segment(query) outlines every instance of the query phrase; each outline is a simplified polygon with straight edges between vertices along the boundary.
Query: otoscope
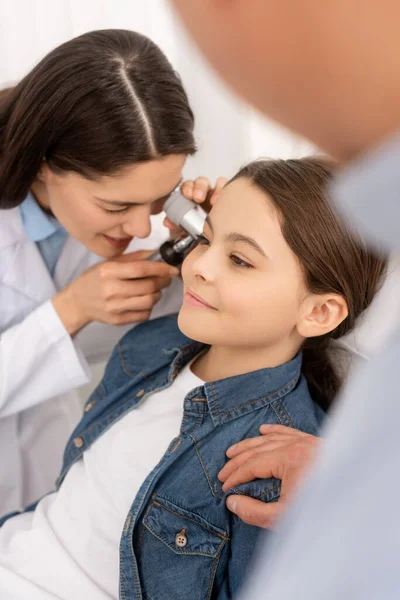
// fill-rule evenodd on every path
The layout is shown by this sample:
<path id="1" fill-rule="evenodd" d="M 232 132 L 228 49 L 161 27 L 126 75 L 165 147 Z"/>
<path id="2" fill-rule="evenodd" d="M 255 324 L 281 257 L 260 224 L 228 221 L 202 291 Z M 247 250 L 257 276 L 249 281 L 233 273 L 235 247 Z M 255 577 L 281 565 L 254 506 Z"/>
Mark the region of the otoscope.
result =
<path id="1" fill-rule="evenodd" d="M 195 243 L 197 238 L 202 234 L 204 224 L 207 214 L 199 205 L 192 201 L 185 198 L 179 191 L 175 191 L 170 196 L 164 205 L 164 210 L 168 219 L 185 230 L 188 235 L 176 240 L 169 240 L 162 244 L 159 249 L 150 256 L 147 260 L 158 261 L 162 260 L 173 266 L 179 266 L 183 261 L 186 255 Z"/>

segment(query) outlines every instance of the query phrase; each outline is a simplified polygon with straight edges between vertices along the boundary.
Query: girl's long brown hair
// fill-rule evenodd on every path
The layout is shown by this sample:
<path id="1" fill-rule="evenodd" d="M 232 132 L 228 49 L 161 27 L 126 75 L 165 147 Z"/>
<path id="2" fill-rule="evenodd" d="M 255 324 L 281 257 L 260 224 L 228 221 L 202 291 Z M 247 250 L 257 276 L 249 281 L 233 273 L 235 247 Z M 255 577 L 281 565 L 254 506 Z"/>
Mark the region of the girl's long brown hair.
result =
<path id="1" fill-rule="evenodd" d="M 348 307 L 348 316 L 336 329 L 324 336 L 307 339 L 303 348 L 303 372 L 308 381 L 310 392 L 314 399 L 325 409 L 329 407 L 340 386 L 341 382 L 331 363 L 328 351 L 331 340 L 340 338 L 352 330 L 361 314 L 370 304 L 381 284 L 386 267 L 386 259 L 369 249 L 353 231 L 340 220 L 329 203 L 327 189 L 335 171 L 335 164 L 324 158 L 309 157 L 300 159 L 284 160 L 260 160 L 245 166 L 233 179 L 245 177 L 269 196 L 277 208 L 282 220 L 282 232 L 287 243 L 299 260 L 304 271 L 306 285 L 311 292 L 318 294 L 335 293 L 340 295 L 346 300 Z"/>

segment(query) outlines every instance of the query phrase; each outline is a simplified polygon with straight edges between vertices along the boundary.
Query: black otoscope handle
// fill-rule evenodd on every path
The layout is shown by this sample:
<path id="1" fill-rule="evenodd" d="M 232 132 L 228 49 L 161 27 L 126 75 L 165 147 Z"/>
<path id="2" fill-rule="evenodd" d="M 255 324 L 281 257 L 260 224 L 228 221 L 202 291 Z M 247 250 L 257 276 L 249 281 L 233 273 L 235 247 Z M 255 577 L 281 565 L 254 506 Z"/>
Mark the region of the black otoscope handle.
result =
<path id="1" fill-rule="evenodd" d="M 196 240 L 191 236 L 187 236 L 176 240 L 168 240 L 161 245 L 159 249 L 146 259 L 148 260 L 155 261 L 164 261 L 172 266 L 180 266 L 186 256 L 195 244 Z"/>

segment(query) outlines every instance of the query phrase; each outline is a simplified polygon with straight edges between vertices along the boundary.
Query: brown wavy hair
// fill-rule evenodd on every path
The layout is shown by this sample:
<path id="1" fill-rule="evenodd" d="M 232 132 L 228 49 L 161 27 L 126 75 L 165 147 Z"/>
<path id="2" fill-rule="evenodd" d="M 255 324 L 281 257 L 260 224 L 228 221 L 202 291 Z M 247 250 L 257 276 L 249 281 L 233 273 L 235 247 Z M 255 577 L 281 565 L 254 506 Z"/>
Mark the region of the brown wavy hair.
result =
<path id="1" fill-rule="evenodd" d="M 340 388 L 341 381 L 331 362 L 329 353 L 331 342 L 350 332 L 355 326 L 359 317 L 371 303 L 383 280 L 387 264 L 384 255 L 369 249 L 350 227 L 344 224 L 334 211 L 327 198 L 327 188 L 337 168 L 335 163 L 321 157 L 309 157 L 300 159 L 282 160 L 261 160 L 253 162 L 241 169 L 233 179 L 246 178 L 270 197 L 281 216 L 283 236 L 291 249 L 298 258 L 302 266 L 306 284 L 310 292 L 318 294 L 334 293 L 344 297 L 348 306 L 348 316 L 332 331 L 324 336 L 306 339 L 303 348 L 303 372 L 307 380 L 312 397 L 322 408 L 327 409 Z"/>
<path id="2" fill-rule="evenodd" d="M 125 166 L 173 154 L 193 154 L 196 150 L 193 132 L 194 118 L 186 93 L 178 76 L 160 49 L 148 38 L 138 33 L 122 30 L 103 30 L 84 34 L 61 45 L 51 52 L 13 89 L 4 90 L 0 97 L 0 209 L 17 207 L 26 197 L 45 157 L 51 170 L 62 172 L 73 171 L 89 178 L 115 174 Z"/>

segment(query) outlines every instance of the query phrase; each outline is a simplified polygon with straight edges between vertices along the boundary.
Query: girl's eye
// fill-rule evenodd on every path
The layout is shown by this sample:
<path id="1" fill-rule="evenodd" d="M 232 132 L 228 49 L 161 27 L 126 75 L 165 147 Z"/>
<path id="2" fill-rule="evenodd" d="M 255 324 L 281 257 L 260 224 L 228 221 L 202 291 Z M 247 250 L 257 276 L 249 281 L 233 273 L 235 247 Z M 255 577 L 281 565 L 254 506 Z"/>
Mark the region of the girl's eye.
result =
<path id="1" fill-rule="evenodd" d="M 127 207 L 122 209 L 116 210 L 111 210 L 104 208 L 103 209 L 105 212 L 113 214 L 119 214 L 127 212 L 129 209 L 129 207 Z"/>
<path id="2" fill-rule="evenodd" d="M 247 268 L 254 268 L 250 264 L 241 259 L 237 256 L 233 254 L 232 253 L 229 257 L 229 260 L 230 258 L 232 264 L 236 267 Z M 204 235 L 200 235 L 196 240 L 196 242 L 192 249 L 200 245 L 206 246 L 210 246 L 210 242 Z"/>
<path id="3" fill-rule="evenodd" d="M 238 267 L 249 268 L 254 268 L 250 264 L 244 261 L 235 255 L 231 253 L 230 258 L 231 260 L 234 265 Z"/>

